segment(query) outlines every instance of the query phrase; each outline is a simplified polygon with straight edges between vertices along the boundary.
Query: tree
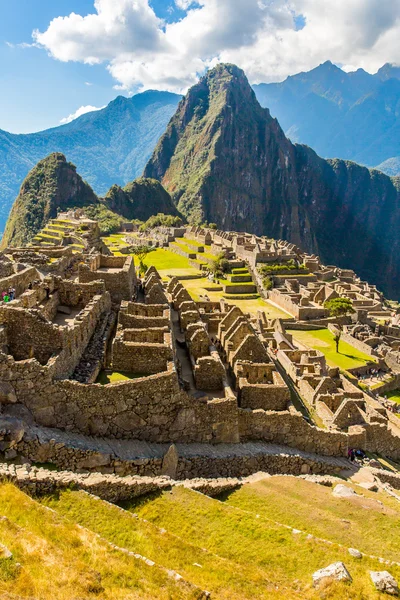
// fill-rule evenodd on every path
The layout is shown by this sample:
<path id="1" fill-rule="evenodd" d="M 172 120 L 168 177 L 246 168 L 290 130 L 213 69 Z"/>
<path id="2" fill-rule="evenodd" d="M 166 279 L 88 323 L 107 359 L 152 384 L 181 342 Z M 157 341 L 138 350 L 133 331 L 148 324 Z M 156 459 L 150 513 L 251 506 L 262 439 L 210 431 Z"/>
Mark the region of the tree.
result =
<path id="1" fill-rule="evenodd" d="M 217 256 L 215 260 L 213 260 L 209 268 L 212 274 L 213 272 L 214 277 L 221 277 L 230 270 L 230 266 L 229 262 L 226 258 L 224 253 L 222 253 Z"/>
<path id="2" fill-rule="evenodd" d="M 352 313 L 356 311 L 354 311 L 352 303 L 350 299 L 341 297 L 329 300 L 324 303 L 324 308 L 328 311 L 330 316 L 334 317 L 339 316 L 344 316 Z"/>
<path id="3" fill-rule="evenodd" d="M 139 246 L 134 246 L 129 249 L 130 253 L 134 255 L 138 258 L 139 262 L 139 274 L 142 275 L 146 272 L 147 268 L 144 262 L 144 260 L 149 253 L 154 252 L 155 248 L 150 246 L 144 245 L 137 245 Z"/>
<path id="4" fill-rule="evenodd" d="M 336 353 L 340 352 L 339 351 L 339 343 L 341 338 L 342 330 L 340 329 L 336 329 L 335 327 L 335 330 L 333 334 L 336 347 Z"/>

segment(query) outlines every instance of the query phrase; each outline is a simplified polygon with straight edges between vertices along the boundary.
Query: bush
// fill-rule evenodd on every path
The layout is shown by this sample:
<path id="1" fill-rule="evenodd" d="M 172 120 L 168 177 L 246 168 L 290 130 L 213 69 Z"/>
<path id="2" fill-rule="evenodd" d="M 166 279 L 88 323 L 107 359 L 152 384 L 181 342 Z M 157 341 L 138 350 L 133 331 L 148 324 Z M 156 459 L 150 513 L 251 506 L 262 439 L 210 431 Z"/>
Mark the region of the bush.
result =
<path id="1" fill-rule="evenodd" d="M 268 276 L 267 276 L 263 278 L 263 286 L 266 291 L 271 290 L 274 286 L 272 278 Z"/>
<path id="2" fill-rule="evenodd" d="M 166 215 L 162 213 L 157 214 L 152 216 L 145 222 L 140 226 L 140 231 L 146 231 L 158 227 L 177 227 L 181 226 L 183 222 L 181 217 L 178 216 Z"/>
<path id="3" fill-rule="evenodd" d="M 308 269 L 306 267 L 299 265 L 292 259 L 287 262 L 282 263 L 277 261 L 263 265 L 258 269 L 260 274 L 267 275 L 272 273 L 274 274 L 285 273 L 288 271 L 292 271 L 294 270 L 302 272 L 308 272 Z"/>
<path id="4" fill-rule="evenodd" d="M 107 235 L 119 232 L 121 229 L 124 219 L 120 216 L 107 208 L 102 204 L 88 206 L 83 209 L 88 218 L 93 219 L 98 221 L 101 235 Z"/>

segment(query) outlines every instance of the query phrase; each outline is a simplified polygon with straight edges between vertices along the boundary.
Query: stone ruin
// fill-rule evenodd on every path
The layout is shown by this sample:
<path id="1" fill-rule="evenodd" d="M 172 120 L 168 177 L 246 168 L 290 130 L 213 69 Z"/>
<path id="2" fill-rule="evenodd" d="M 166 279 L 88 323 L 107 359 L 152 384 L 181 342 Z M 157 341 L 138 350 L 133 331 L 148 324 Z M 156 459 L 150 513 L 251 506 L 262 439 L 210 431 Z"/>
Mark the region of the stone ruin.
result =
<path id="1" fill-rule="evenodd" d="M 96 245 L 78 249 L 71 245 L 7 250 L 0 260 L 1 271 L 0 286 L 5 289 L 12 285 L 17 290 L 15 301 L 0 304 L 0 399 L 2 428 L 7 432 L 0 448 L 10 460 L 21 455 L 34 462 L 53 462 L 58 468 L 95 470 L 117 474 L 160 475 L 164 457 L 173 443 L 177 448 L 176 470 L 183 476 L 191 477 L 220 474 L 238 476 L 264 469 L 279 472 L 334 472 L 341 468 L 350 446 L 378 452 L 394 459 L 400 458 L 400 438 L 391 424 L 386 408 L 334 369 L 329 368 L 321 352 L 296 345 L 281 321 L 268 321 L 263 312 L 252 318 L 227 300 L 195 302 L 179 279 L 172 276 L 165 282 L 153 266 L 138 285 L 133 257 L 103 255 Z M 318 311 L 307 316 L 321 317 L 321 303 L 332 294 L 352 293 L 369 314 L 384 309 L 384 300 L 376 290 L 356 281 L 353 273 L 319 265 L 318 257 L 303 255 L 304 265 L 311 275 L 309 284 L 292 282 L 276 294 L 286 295 L 294 305 Z M 246 260 L 250 269 L 260 261 L 299 259 L 299 251 L 293 244 L 245 235 L 190 227 L 186 234 L 202 243 L 224 248 L 231 261 Z M 292 387 L 301 395 L 323 423 L 322 429 L 307 421 L 293 398 Z M 334 272 L 339 280 L 329 288 L 327 274 Z M 297 453 L 294 463 L 277 445 L 284 445 L 289 456 Z M 348 336 L 362 331 L 347 330 Z M 58 263 L 54 271 L 46 267 Z"/>

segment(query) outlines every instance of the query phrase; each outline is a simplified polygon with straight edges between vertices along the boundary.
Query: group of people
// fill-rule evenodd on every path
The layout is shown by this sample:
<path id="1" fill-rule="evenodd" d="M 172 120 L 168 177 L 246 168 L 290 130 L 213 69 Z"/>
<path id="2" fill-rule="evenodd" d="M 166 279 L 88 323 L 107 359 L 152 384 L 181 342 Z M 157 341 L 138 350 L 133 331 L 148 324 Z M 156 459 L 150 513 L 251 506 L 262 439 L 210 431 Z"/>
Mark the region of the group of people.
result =
<path id="1" fill-rule="evenodd" d="M 360 380 L 364 380 L 372 378 L 376 378 L 381 379 L 383 378 L 385 374 L 384 372 L 380 370 L 375 368 L 371 368 L 362 375 L 358 376 Z"/>
<path id="2" fill-rule="evenodd" d="M 8 291 L 3 291 L 1 295 L 2 297 L 2 301 L 6 303 L 7 303 L 15 299 L 16 292 L 14 287 L 9 287 Z"/>
<path id="3" fill-rule="evenodd" d="M 366 455 L 364 451 L 359 449 L 349 449 L 348 452 L 348 459 L 352 462 L 353 462 L 357 459 L 363 461 L 361 460 L 365 459 Z"/>

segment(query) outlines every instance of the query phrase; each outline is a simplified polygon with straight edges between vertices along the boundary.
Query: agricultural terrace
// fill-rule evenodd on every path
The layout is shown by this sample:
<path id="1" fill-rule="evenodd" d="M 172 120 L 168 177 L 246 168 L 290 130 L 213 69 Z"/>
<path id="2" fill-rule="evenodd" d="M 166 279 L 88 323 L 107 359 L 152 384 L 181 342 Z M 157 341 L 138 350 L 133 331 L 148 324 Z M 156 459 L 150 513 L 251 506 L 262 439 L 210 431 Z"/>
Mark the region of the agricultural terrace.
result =
<path id="1" fill-rule="evenodd" d="M 328 365 L 334 367 L 338 367 L 343 370 L 351 369 L 363 366 L 369 362 L 373 362 L 373 358 L 364 353 L 342 340 L 339 343 L 339 352 L 337 353 L 333 334 L 329 330 L 324 328 L 324 329 L 305 331 L 293 330 L 287 329 L 288 333 L 292 334 L 294 339 L 307 346 L 320 351 L 325 355 Z"/>

